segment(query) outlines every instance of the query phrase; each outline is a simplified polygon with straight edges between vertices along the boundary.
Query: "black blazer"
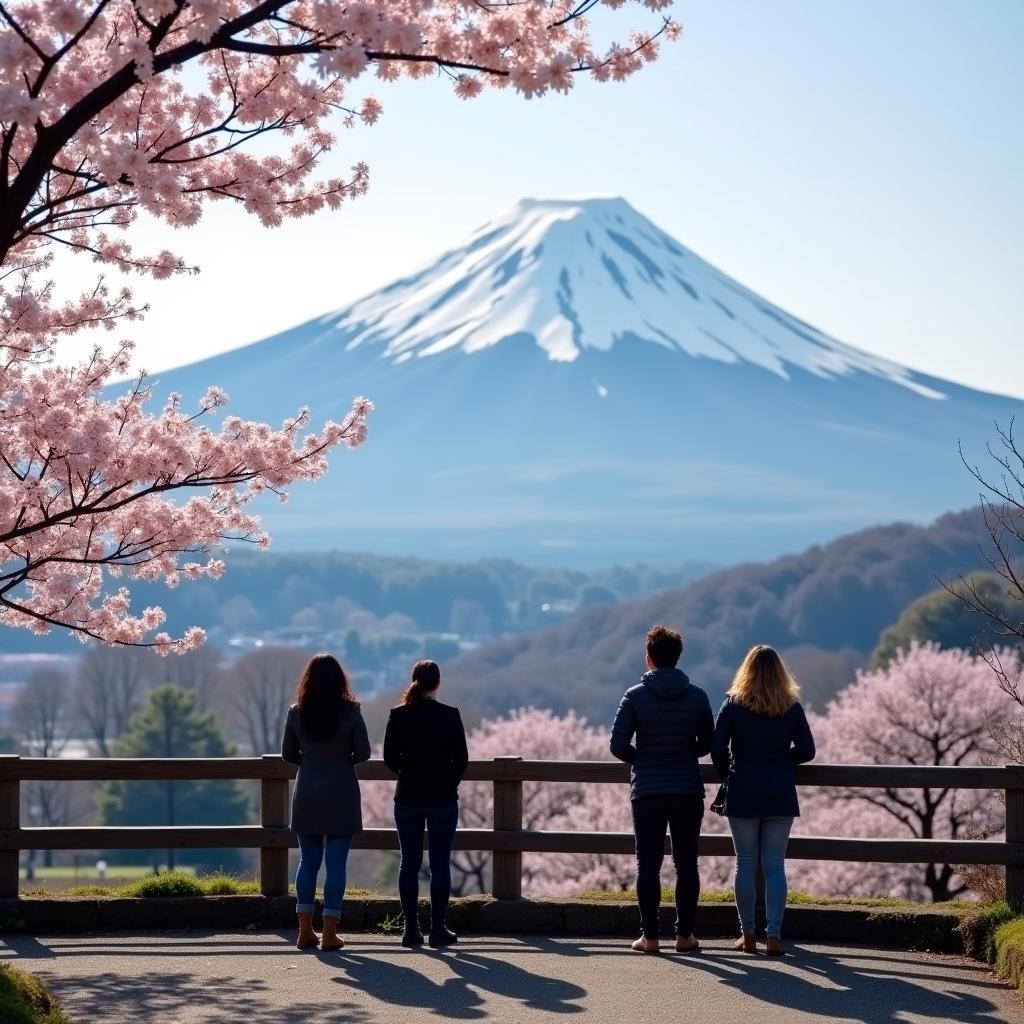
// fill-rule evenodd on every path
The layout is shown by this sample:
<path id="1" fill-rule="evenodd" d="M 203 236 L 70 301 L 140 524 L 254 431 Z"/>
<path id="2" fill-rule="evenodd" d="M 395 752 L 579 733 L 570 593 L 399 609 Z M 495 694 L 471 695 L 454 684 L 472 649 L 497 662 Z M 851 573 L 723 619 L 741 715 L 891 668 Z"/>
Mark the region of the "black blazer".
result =
<path id="1" fill-rule="evenodd" d="M 383 754 L 385 763 L 398 777 L 394 803 L 408 807 L 440 807 L 456 801 L 459 782 L 467 767 L 468 757 L 465 733 L 459 710 L 432 699 L 422 699 L 409 705 L 400 706 L 391 710 L 385 734 Z"/>

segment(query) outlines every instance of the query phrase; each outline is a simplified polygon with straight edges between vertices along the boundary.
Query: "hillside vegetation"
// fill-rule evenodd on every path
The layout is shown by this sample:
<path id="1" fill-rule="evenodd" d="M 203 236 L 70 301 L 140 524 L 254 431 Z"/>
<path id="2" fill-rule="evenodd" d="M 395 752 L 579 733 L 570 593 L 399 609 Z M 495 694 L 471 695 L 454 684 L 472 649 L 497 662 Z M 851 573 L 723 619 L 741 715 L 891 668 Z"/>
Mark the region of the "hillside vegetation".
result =
<path id="1" fill-rule="evenodd" d="M 469 562 L 447 562 L 336 551 L 261 553 L 235 548 L 226 555 L 227 571 L 220 580 L 201 579 L 173 589 L 137 581 L 133 586 L 135 607 L 156 604 L 165 609 L 172 632 L 197 624 L 205 629 L 212 644 L 224 646 L 234 638 L 258 638 L 265 643 L 288 643 L 305 647 L 327 646 L 342 652 L 353 631 L 363 638 L 451 633 L 470 638 L 487 638 L 561 622 L 581 608 L 637 597 L 691 581 L 716 566 L 695 561 L 654 566 L 640 564 L 587 571 L 529 566 L 506 559 L 481 559 Z M 5 651 L 40 650 L 82 653 L 77 641 L 60 632 L 41 638 L 8 630 Z"/>
<path id="2" fill-rule="evenodd" d="M 801 679 L 806 702 L 820 708 L 865 664 L 884 630 L 898 619 L 908 604 L 936 587 L 939 580 L 985 568 L 979 548 L 983 535 L 977 510 L 948 514 L 926 527 L 902 524 L 870 528 L 774 561 L 746 564 L 712 573 L 682 588 L 667 590 L 642 599 L 589 609 L 557 627 L 488 644 L 446 665 L 448 695 L 485 715 L 532 703 L 562 711 L 572 708 L 597 722 L 610 721 L 625 686 L 637 680 L 643 671 L 643 637 L 650 624 L 664 622 L 682 628 L 687 642 L 683 666 L 694 682 L 706 688 L 715 703 L 721 698 L 741 657 L 753 643 L 766 642 L 781 648 Z"/>
<path id="3" fill-rule="evenodd" d="M 871 667 L 885 666 L 894 658 L 898 650 L 907 648 L 912 640 L 930 640 L 945 648 L 982 649 L 988 644 L 1002 642 L 991 621 L 964 602 L 961 598 L 942 586 L 916 600 L 905 609 L 898 620 L 884 631 L 870 658 Z M 973 579 L 979 596 L 1011 623 L 1019 621 L 1023 609 L 1008 591 L 1006 583 L 994 573 L 977 574 Z"/>

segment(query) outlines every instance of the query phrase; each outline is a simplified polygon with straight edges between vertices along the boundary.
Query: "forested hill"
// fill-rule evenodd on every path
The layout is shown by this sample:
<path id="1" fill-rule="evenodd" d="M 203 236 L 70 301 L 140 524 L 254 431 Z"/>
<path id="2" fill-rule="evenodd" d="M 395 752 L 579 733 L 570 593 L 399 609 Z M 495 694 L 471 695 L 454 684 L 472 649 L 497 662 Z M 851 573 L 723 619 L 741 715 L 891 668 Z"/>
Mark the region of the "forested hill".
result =
<path id="1" fill-rule="evenodd" d="M 587 609 L 560 626 L 495 642 L 464 655 L 446 667 L 445 680 L 450 697 L 481 713 L 490 714 L 531 703 L 560 710 L 574 708 L 596 722 L 610 721 L 624 686 L 636 682 L 644 668 L 643 637 L 650 624 L 661 622 L 683 629 L 686 640 L 683 668 L 718 703 L 741 657 L 754 642 L 772 643 L 784 652 L 799 675 L 807 702 L 819 707 L 850 679 L 866 660 L 884 628 L 894 622 L 908 603 L 937 586 L 936 580 L 985 567 L 978 548 L 985 536 L 977 509 L 946 515 L 927 527 L 899 524 L 867 529 L 768 563 L 744 564 L 710 574 L 686 586 L 628 602 Z"/>
<path id="2" fill-rule="evenodd" d="M 505 559 L 446 562 L 339 551 L 264 553 L 235 548 L 226 555 L 227 571 L 221 579 L 184 582 L 176 589 L 135 581 L 130 584 L 135 608 L 159 604 L 167 613 L 170 632 L 179 633 L 192 624 L 206 628 L 211 643 L 226 650 L 241 639 L 243 650 L 256 641 L 341 650 L 345 637 L 355 631 L 363 638 L 453 633 L 476 641 L 562 622 L 580 608 L 637 597 L 686 583 L 716 567 L 699 562 L 620 566 L 590 571 L 529 566 Z M 3 630 L 3 652 L 35 651 L 80 654 L 82 645 L 60 630 L 40 639 L 26 630 Z"/>

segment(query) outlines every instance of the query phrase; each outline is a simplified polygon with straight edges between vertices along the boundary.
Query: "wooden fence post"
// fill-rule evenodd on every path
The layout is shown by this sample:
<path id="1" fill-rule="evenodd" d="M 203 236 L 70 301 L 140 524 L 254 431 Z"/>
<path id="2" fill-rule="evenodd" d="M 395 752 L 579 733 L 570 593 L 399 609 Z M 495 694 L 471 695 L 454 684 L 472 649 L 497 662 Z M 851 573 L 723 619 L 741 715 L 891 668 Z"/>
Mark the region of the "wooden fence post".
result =
<path id="1" fill-rule="evenodd" d="M 261 782 L 260 799 L 260 826 L 287 827 L 289 823 L 289 780 L 285 778 L 262 778 Z M 267 898 L 288 895 L 288 863 L 289 849 L 285 847 L 260 847 L 260 881 L 262 894 Z M 280 760 L 280 755 L 263 755 L 265 763 L 268 759 Z"/>
<path id="2" fill-rule="evenodd" d="M 1024 788 L 1007 788 L 1005 792 L 1005 813 L 1006 819 L 1005 836 L 1006 842 L 1024 842 Z M 1024 864 L 1007 864 L 1006 869 L 1006 896 L 1008 903 L 1024 903 Z"/>
<path id="3" fill-rule="evenodd" d="M 493 826 L 495 830 L 521 831 L 522 827 L 523 797 L 523 782 L 518 779 L 495 779 L 493 786 Z M 518 851 L 495 851 L 492 860 L 492 895 L 497 899 L 519 899 L 522 894 L 522 853 Z M 522 762 L 522 756 L 495 757 L 495 763 L 511 763 Z"/>
<path id="4" fill-rule="evenodd" d="M 0 778 L 0 828 L 20 828 L 20 779 L 15 778 Z M 19 860 L 20 852 L 17 848 L 0 850 L 0 898 L 17 898 L 19 894 Z M 0 762 L 6 765 L 16 766 L 20 759 L 19 755 L 0 755 Z"/>

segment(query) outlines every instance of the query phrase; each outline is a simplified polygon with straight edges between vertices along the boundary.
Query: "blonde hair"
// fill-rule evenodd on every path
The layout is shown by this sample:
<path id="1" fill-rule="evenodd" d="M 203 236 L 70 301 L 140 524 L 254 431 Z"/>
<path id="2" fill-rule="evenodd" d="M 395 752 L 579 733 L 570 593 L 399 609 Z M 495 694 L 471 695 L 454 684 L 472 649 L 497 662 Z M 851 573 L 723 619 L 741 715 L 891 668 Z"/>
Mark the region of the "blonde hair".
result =
<path id="1" fill-rule="evenodd" d="M 800 688 L 776 651 L 768 645 L 755 645 L 747 654 L 736 673 L 727 694 L 729 698 L 748 710 L 771 717 L 779 717 L 786 713 L 799 698 Z"/>

